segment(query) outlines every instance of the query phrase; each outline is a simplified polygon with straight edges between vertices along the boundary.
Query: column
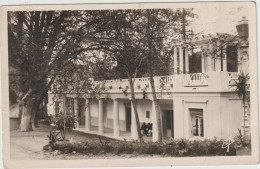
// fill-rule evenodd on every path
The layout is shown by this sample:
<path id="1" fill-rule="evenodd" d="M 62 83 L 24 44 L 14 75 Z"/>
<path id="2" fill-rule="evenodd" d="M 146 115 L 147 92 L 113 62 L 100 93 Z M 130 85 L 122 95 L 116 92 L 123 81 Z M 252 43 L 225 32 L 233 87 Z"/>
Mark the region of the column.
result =
<path id="1" fill-rule="evenodd" d="M 215 61 L 216 61 L 215 64 L 215 71 L 221 71 L 221 44 L 219 40 L 217 42 L 217 50 L 216 48 L 217 52 L 217 53 Z"/>
<path id="2" fill-rule="evenodd" d="M 213 45 L 211 42 L 209 45 L 209 53 L 207 57 L 207 68 L 208 72 L 210 72 L 214 71 L 214 62 L 213 49 Z"/>
<path id="3" fill-rule="evenodd" d="M 136 121 L 134 110 L 133 102 L 131 100 L 131 139 L 137 140 L 138 138 L 137 126 Z"/>
<path id="4" fill-rule="evenodd" d="M 188 74 L 189 72 L 189 57 L 188 50 L 188 46 L 186 46 L 185 49 L 185 73 Z"/>
<path id="5" fill-rule="evenodd" d="M 183 48 L 181 47 L 179 47 L 179 68 L 180 72 L 178 73 L 183 74 Z"/>
<path id="6" fill-rule="evenodd" d="M 152 100 L 152 116 L 153 120 L 152 118 L 153 124 L 152 123 L 153 137 L 153 142 L 155 142 L 159 140 L 158 126 L 157 119 L 158 118 L 156 112 L 155 107 L 154 100 Z"/>
<path id="7" fill-rule="evenodd" d="M 201 55 L 201 68 L 203 74 L 205 71 L 205 57 L 203 52 Z"/>
<path id="8" fill-rule="evenodd" d="M 226 50 L 227 46 L 225 45 L 224 44 L 223 51 L 223 71 L 227 72 L 225 71 L 227 71 L 227 55 Z"/>
<path id="9" fill-rule="evenodd" d="M 119 137 L 120 133 L 119 117 L 119 104 L 118 99 L 114 99 L 114 118 L 113 122 L 114 122 L 113 128 L 114 134 L 115 137 Z"/>
<path id="10" fill-rule="evenodd" d="M 85 108 L 85 125 L 86 131 L 90 131 L 91 129 L 91 121 L 90 106 L 89 100 L 87 97 L 85 104 L 86 108 L 85 106 L 86 110 Z"/>
<path id="11" fill-rule="evenodd" d="M 74 98 L 74 115 L 77 117 L 75 118 L 79 118 L 79 111 L 78 98 Z M 79 121 L 77 121 L 76 128 L 80 127 L 79 126 Z M 80 118 L 81 118 L 81 117 L 80 116 Z"/>
<path id="12" fill-rule="evenodd" d="M 174 74 L 177 74 L 178 73 L 178 69 L 177 56 L 177 49 L 179 48 L 174 47 Z"/>
<path id="13" fill-rule="evenodd" d="M 100 134 L 104 133 L 104 129 L 103 114 L 103 100 L 101 99 L 99 99 L 98 103 L 99 109 L 98 124 L 98 129 L 99 133 L 102 133 Z"/>

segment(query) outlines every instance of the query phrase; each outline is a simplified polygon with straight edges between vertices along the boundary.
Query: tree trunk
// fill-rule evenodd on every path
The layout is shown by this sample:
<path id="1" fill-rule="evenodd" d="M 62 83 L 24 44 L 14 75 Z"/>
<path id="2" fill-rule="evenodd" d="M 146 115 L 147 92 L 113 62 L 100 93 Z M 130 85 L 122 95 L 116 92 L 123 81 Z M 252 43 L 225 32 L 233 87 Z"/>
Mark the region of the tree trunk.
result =
<path id="1" fill-rule="evenodd" d="M 33 108 L 31 112 L 32 113 L 31 124 L 32 122 L 32 127 L 33 129 L 37 127 L 38 127 L 38 120 L 40 111 L 39 113 L 40 108 L 39 110 L 41 103 L 40 106 L 37 102 L 33 104 Z"/>
<path id="2" fill-rule="evenodd" d="M 134 111 L 135 115 L 136 125 L 137 123 L 137 128 L 138 136 L 140 141 L 144 141 L 143 140 L 141 132 L 140 124 L 139 119 L 137 108 L 135 96 L 134 85 L 134 83 L 131 77 L 129 77 L 129 81 L 131 93 L 131 101 L 133 104 Z"/>
<path id="3" fill-rule="evenodd" d="M 162 142 L 162 134 L 161 117 L 161 111 L 160 109 L 158 100 L 157 100 L 155 88 L 153 76 L 152 63 L 153 58 L 152 47 L 152 34 L 150 28 L 150 9 L 147 9 L 147 31 L 148 45 L 148 49 L 147 62 L 149 74 L 150 79 L 150 83 L 152 92 L 152 95 L 154 102 L 156 114 L 156 117 L 152 117 L 157 119 L 158 138 L 156 138 L 156 141 Z"/>
<path id="4" fill-rule="evenodd" d="M 36 116 L 35 108 L 33 108 L 31 112 L 31 121 L 32 129 L 36 128 L 35 122 Z"/>
<path id="5" fill-rule="evenodd" d="M 156 113 L 156 117 L 155 117 L 157 120 L 158 137 L 156 141 L 157 141 L 161 142 L 162 140 L 162 132 L 161 117 L 161 110 L 159 104 L 159 102 L 156 95 L 155 87 L 154 82 L 153 75 L 152 73 L 148 73 L 150 74 L 150 81 L 152 92 L 152 94 L 154 102 L 155 109 Z M 151 69 L 150 67 L 149 69 Z"/>
<path id="6" fill-rule="evenodd" d="M 21 132 L 32 131 L 31 118 L 32 113 L 31 112 L 30 110 L 32 110 L 32 104 L 28 103 L 24 103 L 23 106 L 22 117 L 21 115 L 20 130 Z"/>

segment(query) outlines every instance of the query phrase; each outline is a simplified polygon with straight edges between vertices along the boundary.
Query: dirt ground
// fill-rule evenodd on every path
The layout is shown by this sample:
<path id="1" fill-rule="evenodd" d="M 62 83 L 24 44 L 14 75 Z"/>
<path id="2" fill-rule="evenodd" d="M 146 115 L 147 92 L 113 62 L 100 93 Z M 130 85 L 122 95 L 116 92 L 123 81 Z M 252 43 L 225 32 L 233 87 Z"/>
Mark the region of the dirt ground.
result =
<path id="1" fill-rule="evenodd" d="M 134 157 L 137 155 L 122 154 L 124 155 L 105 154 L 97 156 L 94 156 L 90 154 L 78 154 L 80 153 L 72 154 L 61 154 L 58 152 L 43 151 L 43 146 L 48 144 L 48 140 L 47 136 L 52 128 L 50 126 L 40 125 L 39 128 L 34 129 L 34 131 L 29 132 L 25 132 L 11 131 L 10 136 L 10 143 L 11 160 L 49 160 L 47 159 L 54 160 L 64 159 L 68 160 L 79 159 L 103 158 L 125 158 Z M 76 131 L 72 131 L 67 133 L 66 138 L 72 142 L 78 142 L 95 141 L 95 140 L 99 142 L 99 138 L 100 136 L 89 134 L 84 133 Z M 107 138 L 101 136 L 102 140 Z M 113 138 L 108 140 L 113 141 Z"/>

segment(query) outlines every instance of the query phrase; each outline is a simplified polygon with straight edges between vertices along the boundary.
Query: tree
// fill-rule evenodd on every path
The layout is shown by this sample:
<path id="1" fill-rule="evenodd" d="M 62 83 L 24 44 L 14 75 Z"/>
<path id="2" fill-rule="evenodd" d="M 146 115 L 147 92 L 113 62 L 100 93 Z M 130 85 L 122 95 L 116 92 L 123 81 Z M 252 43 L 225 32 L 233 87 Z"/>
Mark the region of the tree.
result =
<path id="1" fill-rule="evenodd" d="M 180 11 L 174 12 L 173 10 L 163 9 L 157 9 L 151 10 L 124 10 L 110 11 L 115 14 L 115 16 L 113 25 L 111 25 L 112 29 L 103 34 L 100 39 L 100 48 L 110 52 L 110 56 L 114 59 L 121 71 L 125 72 L 129 82 L 131 94 L 131 100 L 133 104 L 139 137 L 141 139 L 140 125 L 136 105 L 134 86 L 135 78 L 142 74 L 149 74 L 151 88 L 157 116 L 156 117 L 158 125 L 158 130 L 159 136 L 158 141 L 160 141 L 162 137 L 161 130 L 161 124 L 159 103 L 157 99 L 153 77 L 156 75 L 168 75 L 169 62 L 167 62 L 171 56 L 170 49 L 171 49 L 169 44 L 170 40 L 167 38 L 169 34 L 178 34 L 181 29 L 173 22 L 180 22 Z"/>
<path id="2" fill-rule="evenodd" d="M 180 17 L 179 12 L 178 10 L 174 12 L 173 10 L 161 9 L 147 9 L 146 12 L 147 23 L 146 26 L 146 38 L 147 54 L 146 52 L 147 65 L 151 87 L 153 100 L 155 108 L 157 124 L 156 129 L 157 127 L 158 137 L 157 135 L 156 141 L 162 142 L 162 133 L 161 122 L 162 124 L 161 117 L 161 112 L 159 104 L 159 99 L 158 101 L 155 88 L 154 80 L 153 78 L 156 72 L 154 69 L 156 64 L 156 58 L 161 58 L 165 52 L 162 52 L 162 49 L 166 50 L 164 48 L 170 45 L 167 45 L 167 36 L 170 34 L 179 34 L 179 30 L 180 30 L 178 26 L 177 27 L 175 26 L 176 22 L 179 22 Z"/>
<path id="3" fill-rule="evenodd" d="M 131 101 L 133 106 L 137 128 L 138 136 L 140 141 L 142 141 L 142 136 L 141 134 L 139 118 L 137 109 L 136 102 L 134 87 L 135 78 L 137 77 L 140 72 L 140 68 L 145 65 L 143 63 L 144 58 L 143 56 L 143 52 L 139 45 L 140 45 L 144 35 L 140 32 L 139 27 L 142 21 L 141 10 L 118 10 L 114 11 L 107 11 L 110 15 L 115 17 L 112 20 L 111 25 L 107 26 L 112 29 L 107 29 L 104 33 L 97 38 L 99 43 L 97 48 L 102 48 L 107 53 L 109 53 L 109 57 L 118 65 L 116 67 L 122 77 L 126 76 L 128 78 L 129 82 L 131 97 Z"/>
<path id="4" fill-rule="evenodd" d="M 19 72 L 19 74 L 15 76 L 10 76 L 10 81 L 16 82 L 9 85 L 20 97 L 20 104 L 23 104 L 23 110 L 21 118 L 20 131 L 31 131 L 34 124 L 34 116 L 39 107 L 46 95 L 56 77 L 68 63 L 79 58 L 81 52 L 88 50 L 92 50 L 90 40 L 97 32 L 102 32 L 105 27 L 104 26 L 110 19 L 101 11 L 23 11 L 19 12 L 8 12 L 8 26 L 9 62 L 11 67 Z"/>

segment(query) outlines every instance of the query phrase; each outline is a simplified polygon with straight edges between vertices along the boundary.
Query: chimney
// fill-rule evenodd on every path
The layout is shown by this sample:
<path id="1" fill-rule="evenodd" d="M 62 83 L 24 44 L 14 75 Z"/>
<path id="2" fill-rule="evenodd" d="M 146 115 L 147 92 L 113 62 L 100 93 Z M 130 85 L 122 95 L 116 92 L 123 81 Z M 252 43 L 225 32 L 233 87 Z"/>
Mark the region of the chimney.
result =
<path id="1" fill-rule="evenodd" d="M 243 19 L 239 21 L 238 22 L 238 23 L 236 27 L 237 28 L 238 36 L 242 39 L 247 39 L 248 37 L 248 21 L 245 16 L 241 18 Z"/>

